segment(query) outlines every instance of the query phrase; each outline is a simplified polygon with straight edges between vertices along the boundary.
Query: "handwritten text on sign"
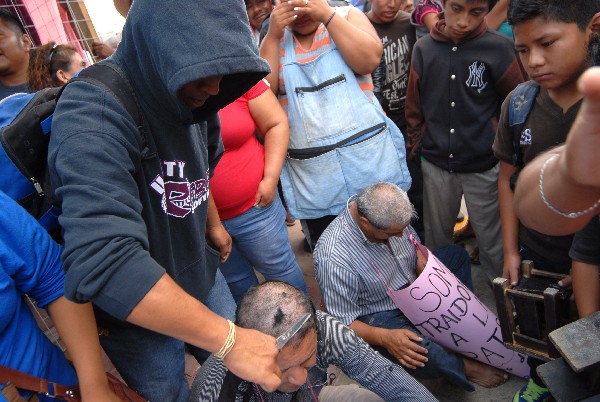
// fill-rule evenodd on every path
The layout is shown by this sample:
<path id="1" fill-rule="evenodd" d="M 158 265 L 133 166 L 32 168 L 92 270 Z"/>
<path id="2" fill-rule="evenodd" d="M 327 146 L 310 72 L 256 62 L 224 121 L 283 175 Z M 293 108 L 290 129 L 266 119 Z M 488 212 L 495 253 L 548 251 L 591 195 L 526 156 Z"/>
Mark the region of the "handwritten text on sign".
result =
<path id="1" fill-rule="evenodd" d="M 419 331 L 440 345 L 464 355 L 522 377 L 530 376 L 525 356 L 504 346 L 498 319 L 490 310 L 431 253 L 424 246 L 420 245 L 421 250 L 428 259 L 425 269 L 409 287 L 393 292 L 392 296 L 396 304 Z"/>

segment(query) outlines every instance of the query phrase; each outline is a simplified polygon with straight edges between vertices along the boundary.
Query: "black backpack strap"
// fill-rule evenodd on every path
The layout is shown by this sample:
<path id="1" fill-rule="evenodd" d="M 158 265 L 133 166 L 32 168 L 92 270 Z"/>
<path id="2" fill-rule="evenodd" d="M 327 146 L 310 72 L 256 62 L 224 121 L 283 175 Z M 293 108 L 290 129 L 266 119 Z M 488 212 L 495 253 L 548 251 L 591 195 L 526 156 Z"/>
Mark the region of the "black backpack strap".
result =
<path id="1" fill-rule="evenodd" d="M 513 92 L 510 99 L 509 110 L 508 109 L 509 116 L 508 120 L 509 126 L 512 131 L 513 147 L 513 165 L 519 167 L 523 165 L 522 155 L 520 148 L 520 141 L 522 129 L 535 102 L 535 98 L 539 92 L 539 85 L 533 81 L 528 81 L 518 85 Z"/>
<path id="2" fill-rule="evenodd" d="M 141 109 L 135 93 L 131 84 L 123 71 L 116 64 L 105 62 L 99 62 L 84 69 L 75 77 L 68 82 L 82 81 L 107 89 L 119 101 L 133 119 L 141 136 L 142 142 L 142 158 L 146 159 L 155 156 L 156 152 L 151 148 L 148 134 Z M 58 96 L 62 95 L 62 90 Z M 66 88 L 66 84 L 62 89 Z"/>

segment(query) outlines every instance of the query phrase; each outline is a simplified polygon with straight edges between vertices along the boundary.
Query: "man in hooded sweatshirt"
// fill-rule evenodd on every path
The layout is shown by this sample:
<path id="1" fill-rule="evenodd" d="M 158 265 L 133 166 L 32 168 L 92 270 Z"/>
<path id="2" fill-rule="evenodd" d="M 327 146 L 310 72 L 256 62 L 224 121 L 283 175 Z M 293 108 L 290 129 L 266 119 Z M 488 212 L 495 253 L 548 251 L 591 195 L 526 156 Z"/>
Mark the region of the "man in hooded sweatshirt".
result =
<path id="1" fill-rule="evenodd" d="M 240 377 L 273 391 L 279 386 L 281 374 L 275 362 L 277 350 L 274 338 L 252 330 L 239 328 L 209 310 L 203 303 L 213 287 L 219 257 L 226 258 L 231 241 L 220 222 L 209 189 L 209 179 L 222 152 L 217 111 L 243 94 L 270 71 L 267 63 L 258 57 L 242 2 L 234 0 L 175 0 L 162 3 L 159 11 L 151 1 L 135 1 L 129 12 L 119 47 L 108 61 L 121 70 L 130 82 L 142 112 L 145 130 L 145 140 L 131 117 L 115 97 L 103 88 L 82 81 L 70 83 L 65 90 L 55 111 L 48 157 L 54 194 L 62 203 L 60 222 L 64 230 L 65 295 L 75 302 L 94 302 L 99 327 L 103 328 L 102 345 L 120 373 L 130 386 L 152 401 L 186 401 L 189 391 L 184 372 L 184 342 L 220 355 L 225 365 Z M 210 249 L 206 239 L 219 250 Z"/>

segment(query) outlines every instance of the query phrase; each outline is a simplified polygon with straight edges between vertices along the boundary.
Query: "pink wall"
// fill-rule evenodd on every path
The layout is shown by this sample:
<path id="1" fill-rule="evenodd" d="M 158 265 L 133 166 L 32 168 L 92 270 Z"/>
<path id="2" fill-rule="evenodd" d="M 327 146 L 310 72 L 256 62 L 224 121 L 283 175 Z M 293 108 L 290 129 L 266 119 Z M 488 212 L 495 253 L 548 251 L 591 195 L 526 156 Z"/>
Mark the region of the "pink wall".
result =
<path id="1" fill-rule="evenodd" d="M 56 1 L 40 0 L 22 0 L 23 4 L 26 8 L 40 38 L 41 44 L 44 44 L 50 41 L 54 41 L 60 44 L 64 44 L 68 42 L 68 38 L 63 27 L 63 25 Z"/>

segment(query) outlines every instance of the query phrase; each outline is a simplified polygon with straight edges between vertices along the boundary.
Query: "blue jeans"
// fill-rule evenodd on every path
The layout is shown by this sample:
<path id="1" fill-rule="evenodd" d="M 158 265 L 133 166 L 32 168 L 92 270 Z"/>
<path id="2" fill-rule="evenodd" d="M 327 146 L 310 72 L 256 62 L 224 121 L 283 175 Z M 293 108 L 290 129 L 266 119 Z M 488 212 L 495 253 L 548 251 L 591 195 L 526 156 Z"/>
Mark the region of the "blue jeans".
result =
<path id="1" fill-rule="evenodd" d="M 100 336 L 101 345 L 127 384 L 150 401 L 166 401 L 187 402 L 189 394 L 189 388 L 185 373 L 185 347 L 183 342 L 177 339 L 154 332 L 130 323 L 119 321 L 96 308 L 96 314 L 99 327 L 109 330 L 107 336 Z M 215 278 L 215 283 L 206 300 L 207 307 L 226 318 L 231 319 L 235 310 L 235 304 L 222 275 L 217 271 Z M 193 355 L 202 354 L 202 350 L 195 347 L 189 347 Z"/>
<path id="2" fill-rule="evenodd" d="M 455 384 L 469 391 L 474 391 L 474 387 L 466 378 L 463 360 L 460 356 L 452 352 L 447 351 L 442 347 L 432 341 L 418 331 L 399 309 L 370 314 L 356 318 L 370 326 L 389 329 L 407 329 L 419 334 L 423 341 L 418 344 L 428 350 L 427 356 L 428 360 L 424 367 L 420 367 L 414 370 L 407 369 L 408 372 L 421 379 L 430 379 L 442 377 Z M 472 291 L 472 284 L 469 255 L 463 248 L 456 246 L 448 246 L 434 251 L 435 256 L 460 279 Z M 390 360 L 397 363 L 399 361 L 383 347 L 374 346 L 372 347 Z"/>
<path id="3" fill-rule="evenodd" d="M 287 227 L 285 223 L 286 212 L 277 193 L 272 204 L 264 208 L 253 207 L 239 216 L 221 221 L 233 240 L 233 246 L 232 251 L 227 261 L 220 265 L 220 269 L 225 277 L 236 302 L 240 300 L 249 288 L 259 282 L 253 270 L 257 269 L 267 280 L 276 280 L 286 282 L 307 293 L 304 277 L 289 243 Z"/>

